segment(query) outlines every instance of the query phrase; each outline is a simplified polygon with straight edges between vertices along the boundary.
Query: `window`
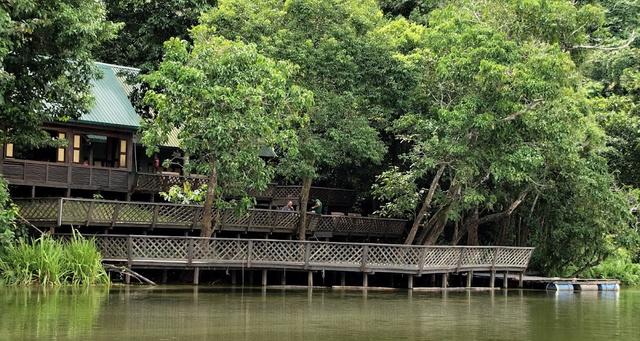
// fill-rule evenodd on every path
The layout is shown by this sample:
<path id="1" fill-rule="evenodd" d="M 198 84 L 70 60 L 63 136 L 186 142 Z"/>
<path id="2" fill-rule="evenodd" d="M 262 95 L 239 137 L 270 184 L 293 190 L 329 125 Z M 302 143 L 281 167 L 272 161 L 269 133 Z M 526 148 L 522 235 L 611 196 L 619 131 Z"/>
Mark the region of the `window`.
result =
<path id="1" fill-rule="evenodd" d="M 120 142 L 119 161 L 119 167 L 124 168 L 128 167 L 127 166 L 127 141 L 121 138 Z"/>
<path id="2" fill-rule="evenodd" d="M 61 147 L 57 149 L 57 157 L 56 161 L 59 162 L 65 162 L 65 157 L 66 149 L 62 147 Z M 62 132 L 59 132 L 58 135 L 58 140 L 63 140 L 66 138 L 66 134 Z"/>
<path id="3" fill-rule="evenodd" d="M 76 163 L 80 163 L 81 135 L 78 134 L 74 134 L 73 145 L 73 162 Z"/>
<path id="4" fill-rule="evenodd" d="M 7 143 L 5 146 L 5 157 L 9 158 L 13 158 L 14 156 L 14 145 L 11 143 Z"/>

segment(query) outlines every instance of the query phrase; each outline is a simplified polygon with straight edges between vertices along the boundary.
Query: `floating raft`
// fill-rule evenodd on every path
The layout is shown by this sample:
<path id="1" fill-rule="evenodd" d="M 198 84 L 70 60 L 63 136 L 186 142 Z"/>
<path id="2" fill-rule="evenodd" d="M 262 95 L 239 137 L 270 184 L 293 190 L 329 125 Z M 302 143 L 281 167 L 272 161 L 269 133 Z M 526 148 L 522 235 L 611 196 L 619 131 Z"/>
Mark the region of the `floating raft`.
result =
<path id="1" fill-rule="evenodd" d="M 618 280 L 610 280 L 606 279 L 602 280 L 592 279 L 573 279 L 569 281 L 550 279 L 546 286 L 546 290 L 553 291 L 618 291 L 620 287 Z"/>

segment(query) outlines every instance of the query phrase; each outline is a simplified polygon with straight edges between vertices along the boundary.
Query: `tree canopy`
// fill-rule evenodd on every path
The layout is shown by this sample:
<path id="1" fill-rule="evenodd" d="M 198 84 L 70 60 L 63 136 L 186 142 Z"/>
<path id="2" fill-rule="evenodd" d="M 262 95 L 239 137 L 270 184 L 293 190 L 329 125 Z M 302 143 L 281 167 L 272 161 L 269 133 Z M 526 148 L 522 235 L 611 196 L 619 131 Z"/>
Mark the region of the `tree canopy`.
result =
<path id="1" fill-rule="evenodd" d="M 99 1 L 54 0 L 38 1 L 19 0 L 0 3 L 0 132 L 2 141 L 26 145 L 39 145 L 50 141 L 41 128 L 43 123 L 61 121 L 76 118 L 87 111 L 92 101 L 90 93 L 90 80 L 97 76 L 93 63 L 91 51 L 99 45 L 113 37 L 119 26 L 106 20 L 104 5 Z"/>
<path id="2" fill-rule="evenodd" d="M 200 174 L 209 174 L 207 193 L 204 205 L 205 212 L 217 211 L 238 203 L 249 206 L 247 192 L 264 190 L 271 181 L 274 171 L 272 165 L 259 158 L 259 150 L 263 147 L 277 147 L 295 155 L 298 142 L 293 129 L 307 124 L 306 108 L 312 101 L 312 95 L 302 88 L 291 83 L 290 79 L 296 71 L 296 67 L 288 62 L 274 60 L 259 53 L 255 45 L 226 39 L 204 26 L 196 26 L 191 31 L 192 44 L 174 37 L 166 42 L 164 59 L 157 70 L 144 78 L 153 88 L 145 94 L 145 101 L 152 106 L 153 117 L 145 122 L 143 141 L 149 148 L 149 152 L 153 153 L 173 129 L 177 129 L 183 152 L 194 157 L 188 164 Z M 209 214 L 204 214 L 202 236 L 211 236 L 217 220 Z M 224 199 L 241 196 L 244 200 L 228 202 Z"/>

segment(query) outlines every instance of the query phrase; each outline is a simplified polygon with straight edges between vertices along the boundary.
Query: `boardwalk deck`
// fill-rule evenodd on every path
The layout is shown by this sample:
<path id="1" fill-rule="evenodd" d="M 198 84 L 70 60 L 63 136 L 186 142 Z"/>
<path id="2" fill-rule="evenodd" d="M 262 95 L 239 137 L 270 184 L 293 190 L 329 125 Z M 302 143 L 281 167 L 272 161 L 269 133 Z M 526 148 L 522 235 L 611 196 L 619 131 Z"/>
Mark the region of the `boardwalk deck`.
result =
<path id="1" fill-rule="evenodd" d="M 95 235 L 96 244 L 102 253 L 105 262 L 114 263 L 126 263 L 131 267 L 146 268 L 222 268 L 291 269 L 304 271 L 325 270 L 368 273 L 399 273 L 417 275 L 432 273 L 446 273 L 470 271 L 496 271 L 525 272 L 534 248 L 516 247 L 417 246 L 386 244 L 344 243 L 280 240 L 232 239 L 187 237 L 114 235 Z"/>
<path id="2" fill-rule="evenodd" d="M 201 227 L 203 208 L 198 205 L 183 205 L 164 203 L 132 202 L 67 198 L 35 198 L 33 199 L 15 199 L 23 217 L 35 225 L 42 227 L 69 225 L 82 226 L 135 227 L 151 229 L 161 229 L 165 228 L 195 230 Z M 397 238 L 403 234 L 407 224 L 407 220 L 365 217 L 320 215 L 310 214 L 308 219 L 309 225 L 307 230 L 310 234 L 321 232 L 337 235 L 367 236 Z M 238 215 L 229 209 L 221 212 L 221 219 L 218 231 L 241 231 L 283 233 L 291 234 L 296 232 L 300 216 L 298 212 L 275 210 L 251 209 L 246 214 Z"/>

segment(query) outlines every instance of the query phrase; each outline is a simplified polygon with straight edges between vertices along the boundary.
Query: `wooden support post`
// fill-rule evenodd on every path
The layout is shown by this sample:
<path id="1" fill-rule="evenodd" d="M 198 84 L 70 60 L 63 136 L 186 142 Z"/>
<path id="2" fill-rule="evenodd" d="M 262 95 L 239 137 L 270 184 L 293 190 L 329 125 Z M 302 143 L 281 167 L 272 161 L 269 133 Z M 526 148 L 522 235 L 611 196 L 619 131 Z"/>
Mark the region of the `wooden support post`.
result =
<path id="1" fill-rule="evenodd" d="M 489 284 L 490 288 L 494 288 L 495 286 L 495 270 L 492 270 L 490 276 L 490 282 Z"/>
<path id="2" fill-rule="evenodd" d="M 435 287 L 436 281 L 436 274 L 432 274 L 430 280 L 431 286 L 434 287 Z"/>
<path id="3" fill-rule="evenodd" d="M 125 274 L 125 282 L 126 284 L 130 284 L 131 277 L 130 274 L 126 273 L 128 274 Z"/>
<path id="4" fill-rule="evenodd" d="M 362 283 L 363 288 L 367 288 L 368 286 L 368 273 L 363 273 L 363 285 Z"/>
<path id="5" fill-rule="evenodd" d="M 231 283 L 234 287 L 237 283 L 237 279 L 236 270 L 231 270 Z"/>
<path id="6" fill-rule="evenodd" d="M 194 268 L 193 283 L 195 285 L 199 285 L 199 279 L 200 269 L 201 268 L 198 267 Z"/>
<path id="7" fill-rule="evenodd" d="M 286 285 L 286 269 L 283 269 L 283 271 L 281 275 L 281 285 L 284 286 Z"/>
<path id="8" fill-rule="evenodd" d="M 503 281 L 502 285 L 504 289 L 508 289 L 508 276 L 509 272 L 507 271 L 505 271 L 503 275 Z"/>
<path id="9" fill-rule="evenodd" d="M 267 277 L 268 273 L 266 269 L 263 269 L 262 271 L 262 275 L 261 284 L 263 287 L 267 286 Z"/>
<path id="10" fill-rule="evenodd" d="M 31 198 L 35 198 L 36 196 L 36 186 L 32 186 L 31 189 Z"/>
<path id="11" fill-rule="evenodd" d="M 524 276 L 524 272 L 520 272 L 519 275 L 518 287 L 521 288 L 523 288 L 523 282 Z"/>
<path id="12" fill-rule="evenodd" d="M 467 278 L 466 287 L 469 288 L 472 286 L 473 278 L 473 271 L 468 271 L 467 274 Z"/>
<path id="13" fill-rule="evenodd" d="M 340 275 L 340 285 L 344 287 L 345 285 L 346 287 L 346 274 L 345 272 L 341 272 Z"/>
<path id="14" fill-rule="evenodd" d="M 442 285 L 441 285 L 443 289 L 446 289 L 448 286 L 448 273 L 443 273 L 442 276 Z"/>
<path id="15" fill-rule="evenodd" d="M 308 282 L 307 286 L 310 288 L 313 287 L 313 273 L 312 271 L 308 271 Z"/>
<path id="16" fill-rule="evenodd" d="M 413 289 L 413 285 L 414 277 L 413 275 L 408 275 L 408 281 L 407 288 L 409 289 Z"/>
<path id="17" fill-rule="evenodd" d="M 168 280 L 168 270 L 166 269 L 165 268 L 162 272 L 162 278 L 161 282 L 162 284 L 166 284 Z"/>

